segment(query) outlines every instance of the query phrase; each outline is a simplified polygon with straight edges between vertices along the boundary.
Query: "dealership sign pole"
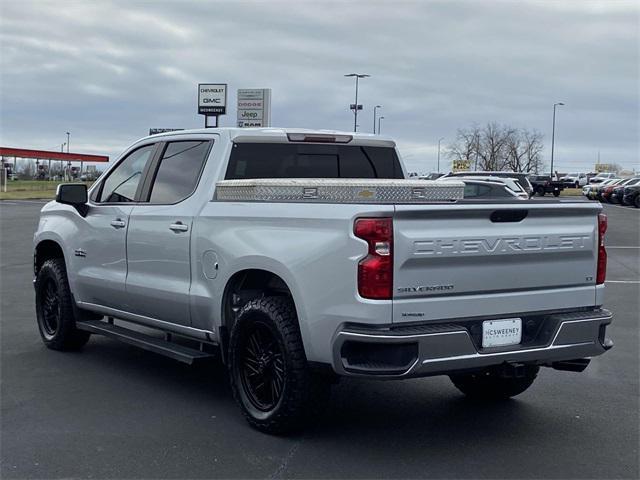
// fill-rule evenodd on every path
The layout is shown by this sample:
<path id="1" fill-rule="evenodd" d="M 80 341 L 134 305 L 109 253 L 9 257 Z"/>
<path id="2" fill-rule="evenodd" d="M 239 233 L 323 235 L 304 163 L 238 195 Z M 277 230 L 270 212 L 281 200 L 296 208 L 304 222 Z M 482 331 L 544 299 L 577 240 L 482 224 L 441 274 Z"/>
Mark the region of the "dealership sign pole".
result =
<path id="1" fill-rule="evenodd" d="M 227 84 L 198 84 L 198 114 L 205 115 L 205 128 L 211 127 L 208 123 L 208 117 L 215 116 L 215 127 L 218 127 L 218 115 L 226 115 L 227 95 Z"/>

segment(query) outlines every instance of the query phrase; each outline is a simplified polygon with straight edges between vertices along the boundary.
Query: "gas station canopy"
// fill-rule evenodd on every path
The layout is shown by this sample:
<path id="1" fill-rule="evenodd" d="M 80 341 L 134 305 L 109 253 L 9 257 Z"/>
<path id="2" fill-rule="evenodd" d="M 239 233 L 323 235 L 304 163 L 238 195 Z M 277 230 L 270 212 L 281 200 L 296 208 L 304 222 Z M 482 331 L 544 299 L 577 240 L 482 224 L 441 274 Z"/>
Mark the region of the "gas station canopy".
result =
<path id="1" fill-rule="evenodd" d="M 41 160 L 54 160 L 70 162 L 100 162 L 104 163 L 109 161 L 109 156 L 74 153 L 69 153 L 50 151 L 26 149 L 7 147 L 0 147 L 0 156 L 5 157 L 30 158 Z"/>

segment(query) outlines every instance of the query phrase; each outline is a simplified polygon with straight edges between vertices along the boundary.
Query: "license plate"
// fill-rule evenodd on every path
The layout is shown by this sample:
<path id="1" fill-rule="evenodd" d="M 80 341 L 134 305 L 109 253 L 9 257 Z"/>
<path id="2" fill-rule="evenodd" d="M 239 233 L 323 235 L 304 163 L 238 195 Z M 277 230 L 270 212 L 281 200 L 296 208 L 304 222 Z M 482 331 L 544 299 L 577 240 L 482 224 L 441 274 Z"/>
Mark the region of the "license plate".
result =
<path id="1" fill-rule="evenodd" d="M 519 318 L 511 318 L 507 319 L 483 321 L 483 329 L 482 348 L 491 347 L 513 345 L 520 344 L 522 337 L 522 320 Z"/>

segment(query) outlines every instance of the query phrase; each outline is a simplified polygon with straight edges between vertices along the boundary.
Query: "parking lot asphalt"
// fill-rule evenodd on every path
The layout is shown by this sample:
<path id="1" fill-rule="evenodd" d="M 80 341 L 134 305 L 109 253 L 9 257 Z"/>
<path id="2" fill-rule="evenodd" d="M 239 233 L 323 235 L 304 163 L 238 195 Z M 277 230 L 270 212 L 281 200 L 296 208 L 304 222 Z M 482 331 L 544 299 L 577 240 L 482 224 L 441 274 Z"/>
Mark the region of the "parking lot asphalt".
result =
<path id="1" fill-rule="evenodd" d="M 478 404 L 467 400 L 443 377 L 390 382 L 344 380 L 334 387 L 330 406 L 315 427 L 293 437 L 272 437 L 254 431 L 245 423 L 232 399 L 221 364 L 190 366 L 95 335 L 81 353 L 63 353 L 47 350 L 40 340 L 34 314 L 32 279 L 32 236 L 42 202 L 0 202 L 0 283 L 1 409 L 0 478 L 13 478 L 434 478 L 639 478 L 639 384 L 640 210 L 606 205 L 609 222 L 607 237 L 609 264 L 605 307 L 616 314 L 608 333 L 617 344 L 613 350 L 594 360 L 583 374 L 543 369 L 533 387 L 515 399 L 496 404 Z"/>

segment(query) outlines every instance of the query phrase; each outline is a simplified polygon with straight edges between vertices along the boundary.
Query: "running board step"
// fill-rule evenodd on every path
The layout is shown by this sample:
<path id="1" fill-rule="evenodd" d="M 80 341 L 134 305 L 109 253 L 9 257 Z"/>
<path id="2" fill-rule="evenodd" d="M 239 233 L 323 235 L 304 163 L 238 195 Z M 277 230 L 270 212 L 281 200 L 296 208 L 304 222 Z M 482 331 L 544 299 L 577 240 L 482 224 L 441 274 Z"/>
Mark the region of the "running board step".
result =
<path id="1" fill-rule="evenodd" d="M 94 334 L 104 335 L 134 346 L 166 356 L 187 364 L 192 364 L 196 361 L 216 356 L 215 354 L 198 350 L 147 335 L 143 333 L 98 320 L 90 320 L 75 323 L 77 328 Z"/>

